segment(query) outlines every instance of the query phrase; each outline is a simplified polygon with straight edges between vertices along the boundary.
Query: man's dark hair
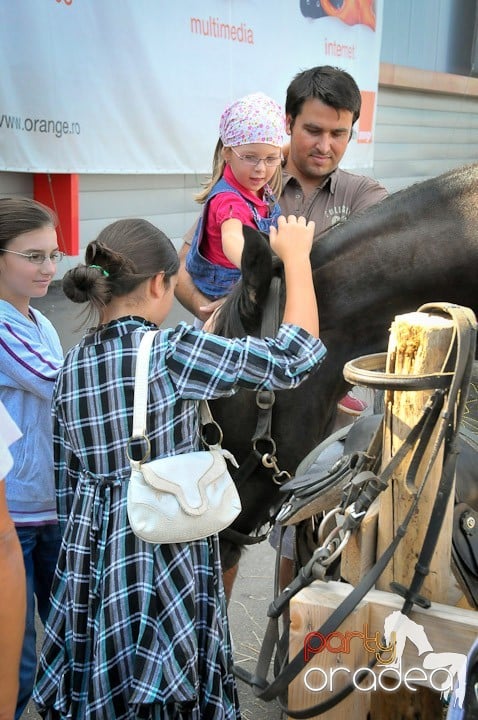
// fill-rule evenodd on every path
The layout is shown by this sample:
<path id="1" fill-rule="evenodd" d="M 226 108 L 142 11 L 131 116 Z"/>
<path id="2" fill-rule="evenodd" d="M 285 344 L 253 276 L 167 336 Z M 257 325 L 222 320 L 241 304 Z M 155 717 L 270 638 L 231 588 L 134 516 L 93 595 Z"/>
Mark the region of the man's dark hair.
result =
<path id="1" fill-rule="evenodd" d="M 347 110 L 353 113 L 353 124 L 359 118 L 361 106 L 361 97 L 359 88 L 351 75 L 342 69 L 330 66 L 318 66 L 299 73 L 293 78 L 287 90 L 285 110 L 286 114 L 291 116 L 292 124 L 301 111 L 305 101 L 309 99 L 317 99 L 337 110 Z"/>

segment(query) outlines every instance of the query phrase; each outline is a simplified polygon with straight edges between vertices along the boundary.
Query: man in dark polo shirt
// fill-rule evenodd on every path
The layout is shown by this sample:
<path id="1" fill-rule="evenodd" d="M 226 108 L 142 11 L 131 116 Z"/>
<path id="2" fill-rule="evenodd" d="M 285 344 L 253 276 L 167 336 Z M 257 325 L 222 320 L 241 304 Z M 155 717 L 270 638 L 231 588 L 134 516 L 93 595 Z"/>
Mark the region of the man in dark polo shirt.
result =
<path id="1" fill-rule="evenodd" d="M 303 215 L 308 219 L 315 220 L 315 240 L 334 223 L 346 220 L 355 213 L 382 200 L 387 194 L 385 188 L 372 178 L 347 172 L 338 168 L 352 134 L 352 129 L 360 114 L 361 96 L 356 82 L 346 71 L 329 66 L 320 66 L 299 73 L 289 85 L 286 97 L 286 131 L 291 136 L 283 172 L 283 188 L 279 202 L 284 215 Z M 212 303 L 196 288 L 185 268 L 185 260 L 194 231 L 194 226 L 186 234 L 183 245 L 179 252 L 181 263 L 175 294 L 183 306 L 201 320 L 206 320 L 220 301 Z"/>
<path id="2" fill-rule="evenodd" d="M 286 98 L 286 129 L 290 137 L 290 146 L 283 174 L 283 186 L 280 204 L 284 214 L 302 215 L 315 221 L 316 238 L 333 224 L 347 220 L 352 215 L 382 200 L 388 193 L 375 179 L 341 170 L 338 166 L 342 159 L 352 135 L 352 129 L 360 114 L 361 98 L 359 89 L 353 78 L 345 71 L 329 66 L 320 66 L 301 72 L 293 79 L 288 88 Z"/>

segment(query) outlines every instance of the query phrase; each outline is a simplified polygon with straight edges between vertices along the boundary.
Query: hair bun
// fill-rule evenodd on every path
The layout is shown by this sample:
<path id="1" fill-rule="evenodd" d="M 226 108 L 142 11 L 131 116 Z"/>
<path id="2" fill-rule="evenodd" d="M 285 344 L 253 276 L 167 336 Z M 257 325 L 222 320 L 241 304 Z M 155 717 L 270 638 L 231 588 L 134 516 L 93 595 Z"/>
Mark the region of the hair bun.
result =
<path id="1" fill-rule="evenodd" d="M 72 301 L 76 303 L 85 303 L 101 296 L 103 301 L 107 292 L 106 286 L 107 282 L 105 272 L 100 266 L 93 266 L 79 265 L 66 273 L 63 279 L 62 284 L 64 294 Z"/>

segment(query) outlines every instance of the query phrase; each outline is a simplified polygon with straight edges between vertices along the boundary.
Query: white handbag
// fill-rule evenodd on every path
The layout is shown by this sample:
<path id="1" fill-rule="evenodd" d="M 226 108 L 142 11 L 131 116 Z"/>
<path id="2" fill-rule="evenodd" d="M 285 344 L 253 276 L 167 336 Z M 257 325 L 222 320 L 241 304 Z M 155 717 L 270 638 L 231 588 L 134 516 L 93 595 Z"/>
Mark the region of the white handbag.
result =
<path id="1" fill-rule="evenodd" d="M 135 377 L 133 425 L 132 435 L 128 442 L 128 456 L 131 466 L 127 497 L 127 509 L 129 521 L 133 532 L 144 541 L 152 543 L 169 543 L 186 542 L 206 537 L 227 528 L 242 510 L 237 490 L 228 470 L 225 457 L 237 464 L 232 454 L 221 448 L 222 432 L 213 419 L 206 401 L 200 403 L 202 425 L 213 423 L 219 431 L 219 442 L 208 446 L 202 434 L 203 442 L 209 450 L 173 455 L 146 462 L 150 452 L 150 444 L 146 432 L 146 415 L 150 350 L 156 331 L 149 331 L 143 335 L 138 352 Z M 131 447 L 135 440 L 146 443 L 146 450 L 141 460 L 132 459 Z"/>

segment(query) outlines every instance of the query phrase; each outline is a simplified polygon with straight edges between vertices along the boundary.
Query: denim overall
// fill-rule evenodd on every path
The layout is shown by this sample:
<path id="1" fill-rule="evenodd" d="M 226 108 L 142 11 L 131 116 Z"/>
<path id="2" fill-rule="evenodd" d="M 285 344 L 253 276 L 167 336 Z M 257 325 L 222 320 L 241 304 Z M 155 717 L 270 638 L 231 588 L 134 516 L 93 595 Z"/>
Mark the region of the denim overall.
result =
<path id="1" fill-rule="evenodd" d="M 205 295 L 212 299 L 216 299 L 227 295 L 241 276 L 240 269 L 225 267 L 212 263 L 202 256 L 199 250 L 199 246 L 202 239 L 204 219 L 207 215 L 207 210 L 210 200 L 219 193 L 230 192 L 240 196 L 248 205 L 251 210 L 256 227 L 262 232 L 269 233 L 271 225 L 277 226 L 277 220 L 282 210 L 272 194 L 265 189 L 264 199 L 272 201 L 270 216 L 266 218 L 260 216 L 255 206 L 250 202 L 235 188 L 222 177 L 214 186 L 207 197 L 202 214 L 197 225 L 189 252 L 186 259 L 186 268 L 191 276 L 196 287 Z"/>

